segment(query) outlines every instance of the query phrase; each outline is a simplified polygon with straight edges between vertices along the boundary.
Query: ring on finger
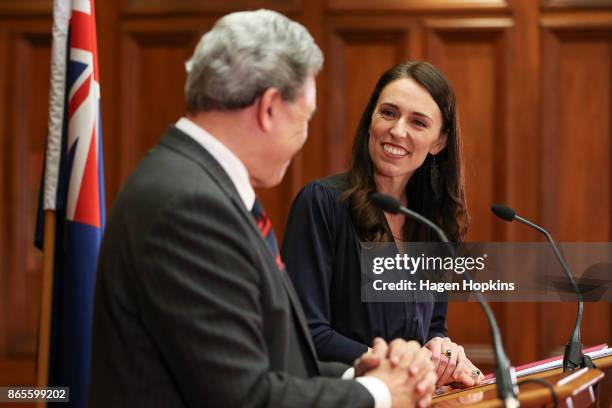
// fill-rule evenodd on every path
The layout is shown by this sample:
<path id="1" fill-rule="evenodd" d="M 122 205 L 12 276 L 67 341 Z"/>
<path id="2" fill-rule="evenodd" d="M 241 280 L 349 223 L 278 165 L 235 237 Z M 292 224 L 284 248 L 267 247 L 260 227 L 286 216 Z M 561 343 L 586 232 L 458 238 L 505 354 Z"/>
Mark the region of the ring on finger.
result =
<path id="1" fill-rule="evenodd" d="M 476 369 L 472 371 L 472 376 L 474 377 L 478 377 L 476 378 L 480 377 L 481 373 L 482 372 L 478 369 Z"/>
<path id="2" fill-rule="evenodd" d="M 446 355 L 450 360 L 452 353 L 452 352 L 450 348 L 448 348 L 444 351 L 444 355 Z"/>

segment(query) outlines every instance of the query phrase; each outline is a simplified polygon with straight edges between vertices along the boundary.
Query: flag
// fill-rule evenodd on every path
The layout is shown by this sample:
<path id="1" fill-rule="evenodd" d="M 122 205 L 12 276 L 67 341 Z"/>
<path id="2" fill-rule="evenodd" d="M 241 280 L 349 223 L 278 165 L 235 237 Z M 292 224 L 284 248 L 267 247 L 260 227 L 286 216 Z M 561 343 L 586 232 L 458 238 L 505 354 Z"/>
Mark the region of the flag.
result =
<path id="1" fill-rule="evenodd" d="M 54 260 L 48 386 L 70 386 L 70 403 L 61 406 L 86 407 L 90 372 L 90 356 L 95 275 L 98 251 L 102 236 L 105 219 L 102 142 L 100 106 L 100 92 L 94 6 L 94 0 L 55 0 L 49 104 L 49 118 L 43 179 L 41 185 L 39 211 L 35 243 L 41 248 L 44 231 L 43 212 L 50 210 L 56 213 Z"/>

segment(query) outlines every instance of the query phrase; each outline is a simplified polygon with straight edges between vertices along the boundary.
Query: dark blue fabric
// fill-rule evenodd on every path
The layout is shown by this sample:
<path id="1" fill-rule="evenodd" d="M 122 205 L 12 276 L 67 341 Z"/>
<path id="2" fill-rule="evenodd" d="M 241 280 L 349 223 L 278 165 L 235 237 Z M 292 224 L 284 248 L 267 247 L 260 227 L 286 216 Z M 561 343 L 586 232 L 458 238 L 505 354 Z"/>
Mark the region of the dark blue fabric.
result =
<path id="1" fill-rule="evenodd" d="M 346 201 L 339 199 L 340 194 L 348 187 L 347 174 L 341 174 L 310 183 L 304 187 L 295 200 L 290 211 L 282 248 L 282 257 L 304 308 L 310 331 L 320 359 L 324 361 L 339 361 L 350 364 L 370 347 L 374 337 L 379 336 L 388 341 L 398 337 L 417 340 L 422 344 L 435 336 L 446 337 L 446 322 L 447 302 L 361 303 L 360 246 Z"/>
<path id="2" fill-rule="evenodd" d="M 48 407 L 87 407 L 87 393 L 89 385 L 94 289 L 98 251 L 103 230 L 85 224 L 64 220 L 60 227 L 63 232 L 63 241 L 58 238 L 56 244 L 53 295 L 51 341 L 50 345 L 49 386 L 58 387 L 70 387 L 70 403 L 58 402 L 49 403 Z"/>

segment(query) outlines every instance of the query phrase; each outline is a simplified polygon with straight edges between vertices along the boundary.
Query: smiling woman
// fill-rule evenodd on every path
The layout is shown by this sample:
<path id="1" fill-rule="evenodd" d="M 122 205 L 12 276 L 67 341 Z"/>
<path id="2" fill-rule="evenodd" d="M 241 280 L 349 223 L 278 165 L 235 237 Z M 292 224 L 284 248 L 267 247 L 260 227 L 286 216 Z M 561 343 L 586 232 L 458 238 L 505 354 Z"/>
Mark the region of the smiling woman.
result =
<path id="1" fill-rule="evenodd" d="M 481 379 L 479 372 L 466 356 L 462 348 L 446 337 L 446 302 L 427 302 L 381 303 L 361 302 L 360 242 L 438 241 L 429 229 L 405 219 L 403 215 L 384 214 L 368 198 L 375 191 L 396 197 L 406 206 L 429 218 L 444 229 L 453 241 L 460 242 L 468 224 L 461 173 L 460 144 L 453 90 L 444 76 L 433 66 L 425 62 L 410 61 L 392 67 L 381 76 L 361 117 L 354 142 L 350 172 L 312 182 L 305 186 L 293 203 L 285 232 L 282 255 L 304 307 L 310 331 L 320 358 L 350 363 L 370 347 L 375 337 L 415 339 L 429 349 L 437 366 L 438 385 L 453 383 L 472 385 Z"/>
<path id="2" fill-rule="evenodd" d="M 371 192 L 377 191 L 389 194 L 401 200 L 403 204 L 425 216 L 443 228 L 451 240 L 460 242 L 467 229 L 468 218 L 464 197 L 459 133 L 454 92 L 450 84 L 440 71 L 427 62 L 410 61 L 390 68 L 380 78 L 361 117 L 353 146 L 351 168 L 348 174 L 350 187 L 342 195 L 349 203 L 350 210 L 356 221 L 355 226 L 362 241 L 392 241 L 392 233 L 404 241 L 432 242 L 438 240 L 430 229 L 421 224 L 400 222 L 391 222 L 388 229 L 382 212 L 372 205 L 368 197 Z M 398 158 L 384 152 L 385 145 L 406 150 L 406 155 Z"/>
<path id="3" fill-rule="evenodd" d="M 446 135 L 441 133 L 442 117 L 440 110 L 427 91 L 412 78 L 402 78 L 392 82 L 384 88 L 373 115 L 370 127 L 369 150 L 371 159 L 374 164 L 374 177 L 379 190 L 387 190 L 392 193 L 403 188 L 414 173 L 423 163 L 428 154 L 435 156 L 445 145 Z"/>

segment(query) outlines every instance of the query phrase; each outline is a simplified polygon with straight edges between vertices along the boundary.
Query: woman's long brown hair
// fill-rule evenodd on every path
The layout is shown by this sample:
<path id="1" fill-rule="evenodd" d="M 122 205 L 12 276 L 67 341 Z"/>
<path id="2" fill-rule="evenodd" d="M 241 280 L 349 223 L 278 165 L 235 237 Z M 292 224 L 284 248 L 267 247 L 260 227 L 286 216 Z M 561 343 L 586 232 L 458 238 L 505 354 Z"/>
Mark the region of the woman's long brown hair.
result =
<path id="1" fill-rule="evenodd" d="M 431 64 L 421 61 L 410 61 L 396 65 L 386 71 L 379 79 L 361 117 L 352 149 L 351 166 L 349 172 L 350 187 L 341 198 L 348 200 L 353 221 L 360 239 L 367 242 L 394 241 L 391 233 L 386 226 L 383 212 L 374 205 L 369 198 L 370 193 L 377 190 L 373 177 L 373 166 L 369 152 L 369 131 L 373 113 L 383 89 L 391 82 L 403 78 L 412 78 L 429 92 L 442 113 L 443 121 L 441 132 L 446 135 L 447 145 L 434 157 L 439 169 L 439 183 L 441 193 L 437 198 L 431 186 L 431 172 L 433 157 L 428 154 L 423 164 L 413 174 L 406 187 L 408 207 L 428 218 L 445 230 L 450 240 L 456 242 L 461 242 L 469 223 L 464 193 L 460 146 L 460 137 L 456 114 L 456 106 L 454 92 L 446 78 Z M 406 220 L 403 231 L 403 242 L 434 242 L 439 240 L 429 228 L 411 220 Z"/>

